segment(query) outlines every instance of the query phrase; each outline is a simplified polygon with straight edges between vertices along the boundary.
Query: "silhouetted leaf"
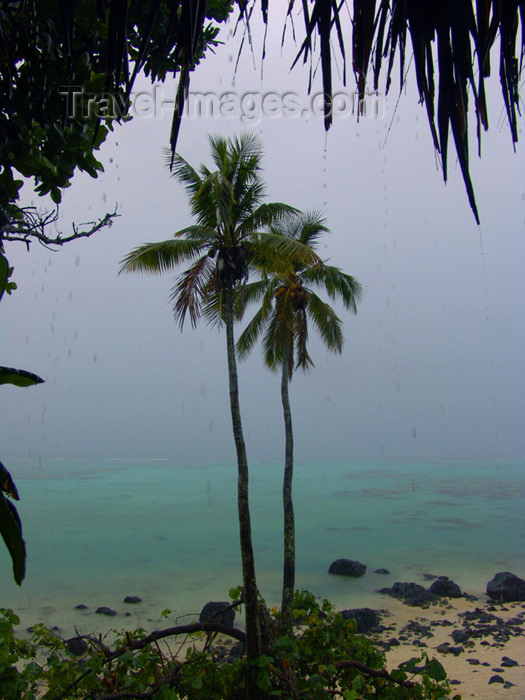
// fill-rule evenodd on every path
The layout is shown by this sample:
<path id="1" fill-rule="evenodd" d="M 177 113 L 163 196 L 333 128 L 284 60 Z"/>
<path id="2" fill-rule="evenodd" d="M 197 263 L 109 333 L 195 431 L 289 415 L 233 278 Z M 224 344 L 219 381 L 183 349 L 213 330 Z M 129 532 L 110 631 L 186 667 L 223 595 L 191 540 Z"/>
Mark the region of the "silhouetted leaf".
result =
<path id="1" fill-rule="evenodd" d="M 9 552 L 11 556 L 13 567 L 13 575 L 17 585 L 20 585 L 25 575 L 25 566 L 26 556 L 25 543 L 22 536 L 21 522 L 16 509 L 14 505 L 0 492 L 0 532 Z"/>
<path id="2" fill-rule="evenodd" d="M 28 371 L 5 367 L 0 367 L 0 384 L 12 384 L 21 387 L 25 387 L 45 382 L 44 380 L 37 375 Z"/>
<path id="3" fill-rule="evenodd" d="M 0 462 L 0 490 L 8 495 L 15 500 L 19 500 L 18 492 L 10 474 L 3 464 L 4 463 Z"/>

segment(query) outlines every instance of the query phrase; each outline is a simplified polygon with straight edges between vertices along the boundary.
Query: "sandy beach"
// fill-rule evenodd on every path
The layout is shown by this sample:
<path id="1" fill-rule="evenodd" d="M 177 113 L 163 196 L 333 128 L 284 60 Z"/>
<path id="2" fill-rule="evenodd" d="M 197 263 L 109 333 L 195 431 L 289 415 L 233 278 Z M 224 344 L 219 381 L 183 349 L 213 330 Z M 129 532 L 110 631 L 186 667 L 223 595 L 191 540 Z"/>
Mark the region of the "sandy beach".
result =
<path id="1" fill-rule="evenodd" d="M 446 599 L 444 603 L 425 608 L 410 607 L 396 600 L 385 601 L 387 609 L 383 613 L 381 623 L 387 629 L 380 634 L 370 635 L 382 645 L 394 639 L 400 644 L 395 644 L 386 651 L 387 665 L 389 669 L 395 668 L 402 662 L 419 655 L 424 651 L 431 657 L 437 658 L 445 668 L 452 688 L 464 698 L 475 698 L 479 700 L 490 700 L 502 697 L 514 700 L 525 700 L 525 603 L 493 604 L 485 597 L 473 603 L 464 599 Z M 452 636 L 454 630 L 472 635 L 464 642 L 456 642 Z M 499 677 L 503 681 L 488 683 L 494 676 Z"/>

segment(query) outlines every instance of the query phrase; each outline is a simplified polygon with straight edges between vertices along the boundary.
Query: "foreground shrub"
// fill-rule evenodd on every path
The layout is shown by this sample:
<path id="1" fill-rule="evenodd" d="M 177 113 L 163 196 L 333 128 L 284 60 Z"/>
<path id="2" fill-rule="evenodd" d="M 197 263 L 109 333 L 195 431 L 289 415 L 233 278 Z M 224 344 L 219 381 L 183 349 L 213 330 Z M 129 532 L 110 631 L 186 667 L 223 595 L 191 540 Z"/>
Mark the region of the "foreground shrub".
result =
<path id="1" fill-rule="evenodd" d="M 69 640 L 62 639 L 42 625 L 36 625 L 31 640 L 21 640 L 14 634 L 14 627 L 20 623 L 18 617 L 9 610 L 0 610 L 0 673 L 2 698 L 6 700 L 33 700 L 39 695 L 47 700 L 70 699 L 150 698 L 154 700 L 179 700 L 190 698 L 197 700 L 245 700 L 247 661 L 243 656 L 234 660 L 225 659 L 214 642 L 218 632 L 244 643 L 244 631 L 212 623 L 196 623 L 166 628 L 147 634 L 141 629 L 113 634 L 115 640 L 110 643 L 103 637 L 79 636 Z M 392 673 L 386 672 L 384 655 L 367 639 L 356 634 L 355 620 L 346 620 L 326 601 L 319 601 L 306 591 L 295 594 L 294 613 L 297 625 L 294 636 L 279 636 L 279 617 L 276 611 L 266 615 L 268 643 L 264 653 L 251 666 L 252 676 L 268 698 L 311 700 L 334 698 L 346 700 L 376 699 L 391 700 L 441 700 L 451 698 L 445 672 L 439 661 L 424 656 L 408 661 Z"/>

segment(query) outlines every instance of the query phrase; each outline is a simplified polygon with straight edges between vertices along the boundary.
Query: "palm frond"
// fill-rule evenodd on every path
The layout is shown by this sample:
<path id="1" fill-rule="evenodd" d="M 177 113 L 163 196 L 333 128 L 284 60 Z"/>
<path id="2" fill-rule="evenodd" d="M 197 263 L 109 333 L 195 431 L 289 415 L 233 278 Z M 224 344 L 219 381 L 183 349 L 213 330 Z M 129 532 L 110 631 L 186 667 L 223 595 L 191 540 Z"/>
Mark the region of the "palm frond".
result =
<path id="1" fill-rule="evenodd" d="M 315 293 L 311 293 L 306 311 L 309 317 L 312 321 L 317 329 L 327 348 L 332 352 L 340 353 L 343 347 L 344 337 L 342 330 L 342 322 L 335 312 L 332 307 L 321 299 Z"/>
<path id="2" fill-rule="evenodd" d="M 307 313 L 305 309 L 301 309 L 294 314 L 294 319 L 295 359 L 295 366 L 289 363 L 289 377 L 291 380 L 292 374 L 292 367 L 295 369 L 300 369 L 305 372 L 314 367 L 313 361 L 308 352 L 307 344 L 308 338 L 308 324 Z"/>
<path id="3" fill-rule="evenodd" d="M 256 303 L 262 301 L 264 307 L 271 306 L 275 289 L 277 284 L 274 278 L 270 278 L 265 274 L 261 279 L 242 286 L 237 290 L 234 302 L 236 318 L 242 318 L 247 306 L 251 303 Z"/>
<path id="4" fill-rule="evenodd" d="M 252 350 L 262 333 L 267 323 L 269 315 L 269 309 L 261 306 L 240 335 L 237 341 L 236 346 L 237 353 L 240 359 L 245 359 Z"/>
<path id="5" fill-rule="evenodd" d="M 195 327 L 202 312 L 202 304 L 207 299 L 206 289 L 214 272 L 214 268 L 208 256 L 206 254 L 200 258 L 187 270 L 177 277 L 176 283 L 170 294 L 170 300 L 173 304 L 173 310 L 175 318 L 182 330 L 187 313 L 189 314 L 191 325 Z"/>
<path id="6" fill-rule="evenodd" d="M 208 248 L 214 248 L 217 244 L 217 232 L 215 228 L 199 224 L 188 226 L 178 231 L 173 234 L 175 238 L 181 238 L 193 241 L 199 244 L 202 248 L 210 247 Z"/>
<path id="7" fill-rule="evenodd" d="M 173 157 L 170 149 L 164 147 L 163 151 L 165 158 L 165 162 L 171 172 L 171 176 L 185 186 L 190 197 L 197 191 L 200 186 L 202 179 L 198 172 L 177 152 Z"/>
<path id="8" fill-rule="evenodd" d="M 361 300 L 363 291 L 360 283 L 352 276 L 342 272 L 339 268 L 323 264 L 323 265 L 307 268 L 301 274 L 302 281 L 325 290 L 332 300 L 338 299 L 342 301 L 345 307 L 353 313 L 357 313 L 357 303 Z"/>
<path id="9" fill-rule="evenodd" d="M 322 261 L 312 248 L 293 238 L 283 235 L 276 230 L 272 228 L 268 231 L 260 232 L 250 241 L 249 246 L 257 261 L 263 269 L 280 273 L 284 273 L 298 265 L 321 265 Z"/>
<path id="10" fill-rule="evenodd" d="M 259 206 L 255 210 L 250 212 L 242 218 L 239 229 L 241 235 L 245 235 L 249 232 L 261 230 L 271 226 L 285 217 L 298 214 L 298 210 L 291 206 L 280 202 L 266 203 Z M 283 236 L 276 230 L 275 233 Z"/>
<path id="11" fill-rule="evenodd" d="M 134 249 L 122 259 L 119 274 L 124 273 L 137 272 L 159 274 L 171 270 L 184 261 L 194 259 L 201 251 L 202 244 L 201 240 L 177 239 L 171 239 L 155 243 L 147 243 Z"/>
<path id="12" fill-rule="evenodd" d="M 220 327 L 225 321 L 225 307 L 224 288 L 218 282 L 216 273 L 214 272 L 209 279 L 202 291 L 203 300 L 201 306 L 201 315 L 205 318 L 208 325 L 212 327 Z"/>
<path id="13" fill-rule="evenodd" d="M 272 230 L 277 233 L 299 241 L 315 250 L 319 237 L 324 233 L 329 232 L 324 215 L 319 211 L 314 211 L 300 212 L 296 211 L 286 215 L 272 225 Z"/>

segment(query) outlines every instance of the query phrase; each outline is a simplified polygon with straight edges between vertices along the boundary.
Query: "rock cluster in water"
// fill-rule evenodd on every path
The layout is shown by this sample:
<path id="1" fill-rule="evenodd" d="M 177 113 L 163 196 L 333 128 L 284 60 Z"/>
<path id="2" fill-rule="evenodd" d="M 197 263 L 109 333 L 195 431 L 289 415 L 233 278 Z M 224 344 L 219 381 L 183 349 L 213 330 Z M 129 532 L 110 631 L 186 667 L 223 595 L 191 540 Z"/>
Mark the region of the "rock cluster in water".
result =
<path id="1" fill-rule="evenodd" d="M 431 574 L 424 574 L 424 579 L 434 581 L 428 589 L 421 585 L 414 582 L 395 582 L 392 587 L 381 588 L 378 592 L 389 594 L 410 605 L 417 606 L 425 606 L 436 602 L 441 598 L 457 598 L 464 597 L 472 601 L 477 600 L 473 596 L 463 593 L 458 585 L 446 576 L 435 576 Z M 493 600 L 500 603 L 525 601 L 525 580 L 510 572 L 499 572 L 487 583 L 486 590 L 487 595 Z M 333 561 L 327 572 L 331 574 L 352 577 L 361 577 L 367 572 L 367 566 L 359 561 L 346 558 L 340 558 Z M 388 570 L 384 568 L 377 568 L 373 574 L 390 574 Z"/>
<path id="2" fill-rule="evenodd" d="M 401 600 L 408 605 L 424 607 L 436 602 L 444 597 L 451 598 L 456 598 L 465 597 L 459 586 L 445 576 L 438 576 L 428 589 L 421 585 L 413 582 L 395 582 L 390 588 L 386 587 L 378 590 L 379 593 L 388 594 L 397 599 Z"/>

